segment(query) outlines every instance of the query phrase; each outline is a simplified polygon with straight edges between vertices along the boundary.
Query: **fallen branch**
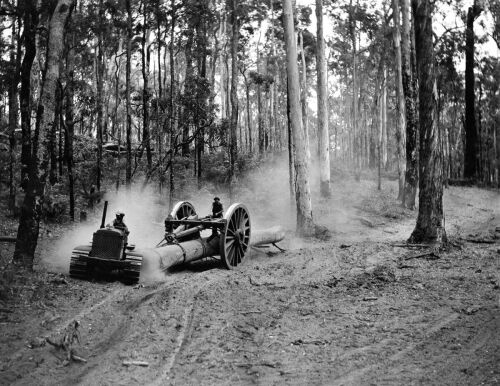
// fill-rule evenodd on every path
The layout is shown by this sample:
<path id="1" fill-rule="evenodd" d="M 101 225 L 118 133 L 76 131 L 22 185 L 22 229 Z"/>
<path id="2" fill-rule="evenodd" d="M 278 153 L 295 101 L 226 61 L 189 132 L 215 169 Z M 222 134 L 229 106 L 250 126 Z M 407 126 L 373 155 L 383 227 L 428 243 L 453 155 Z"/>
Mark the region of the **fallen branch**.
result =
<path id="1" fill-rule="evenodd" d="M 292 345 L 303 345 L 307 344 L 320 345 L 326 345 L 330 342 L 326 341 L 318 340 L 311 340 L 307 341 L 307 340 L 298 339 L 290 343 Z"/>
<path id="2" fill-rule="evenodd" d="M 416 268 L 415 266 L 404 264 L 399 264 L 397 267 L 397 268 L 402 269 L 408 268 L 412 269 Z"/>
<path id="3" fill-rule="evenodd" d="M 438 259 L 441 257 L 433 251 L 429 251 L 424 253 L 411 256 L 407 256 L 404 260 L 408 260 L 418 258 L 428 257 L 432 257 L 432 260 Z M 430 260 L 429 258 L 428 260 Z"/>
<path id="4" fill-rule="evenodd" d="M 495 240 L 487 239 L 480 239 L 468 238 L 464 240 L 470 242 L 475 243 L 495 244 Z"/>
<path id="5" fill-rule="evenodd" d="M 399 244 L 392 244 L 393 247 L 410 248 L 428 248 L 432 246 L 428 244 L 414 244 L 406 243 L 403 243 Z"/>
<path id="6" fill-rule="evenodd" d="M 375 227 L 375 225 L 370 221 L 366 219 L 362 218 L 358 218 L 358 219 L 362 224 L 371 228 Z"/>
<path id="7" fill-rule="evenodd" d="M 254 310 L 252 311 L 244 311 L 240 312 L 240 314 L 247 315 L 247 314 L 262 313 L 262 311 L 258 310 Z"/>
<path id="8" fill-rule="evenodd" d="M 123 361 L 122 365 L 125 366 L 137 366 L 148 367 L 149 365 L 149 363 L 145 361 Z"/>
<path id="9" fill-rule="evenodd" d="M 285 252 L 286 250 L 280 247 L 275 243 L 272 243 L 273 246 L 277 248 L 280 252 Z"/>

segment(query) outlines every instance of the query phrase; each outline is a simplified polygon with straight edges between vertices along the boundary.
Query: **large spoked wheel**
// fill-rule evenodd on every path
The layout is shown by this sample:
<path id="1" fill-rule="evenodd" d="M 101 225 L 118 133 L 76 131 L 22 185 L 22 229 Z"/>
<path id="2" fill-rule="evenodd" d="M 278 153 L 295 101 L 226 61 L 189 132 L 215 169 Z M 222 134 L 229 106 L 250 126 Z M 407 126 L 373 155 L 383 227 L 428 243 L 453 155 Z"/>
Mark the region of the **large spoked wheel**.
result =
<path id="1" fill-rule="evenodd" d="M 250 242 L 251 228 L 249 212 L 244 205 L 236 203 L 230 206 L 225 215 L 224 218 L 227 222 L 224 230 L 221 234 L 220 243 L 221 259 L 226 268 L 231 269 L 237 266 L 242 262 L 249 247 Z"/>
<path id="2" fill-rule="evenodd" d="M 171 215 L 173 219 L 178 220 L 187 219 L 188 217 L 196 215 L 196 212 L 194 206 L 190 203 L 186 201 L 180 201 L 175 204 L 170 214 Z"/>

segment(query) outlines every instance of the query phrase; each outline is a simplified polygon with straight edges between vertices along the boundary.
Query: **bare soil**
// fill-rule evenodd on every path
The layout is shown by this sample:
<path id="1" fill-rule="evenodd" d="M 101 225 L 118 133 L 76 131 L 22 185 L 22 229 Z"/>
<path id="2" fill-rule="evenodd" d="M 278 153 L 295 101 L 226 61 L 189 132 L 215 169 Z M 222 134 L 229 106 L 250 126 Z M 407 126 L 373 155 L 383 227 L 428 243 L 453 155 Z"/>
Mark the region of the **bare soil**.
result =
<path id="1" fill-rule="evenodd" d="M 374 181 L 355 182 L 348 178 L 336 183 L 331 200 L 314 200 L 314 219 L 331 230 L 330 240 L 299 240 L 290 232 L 281 246 L 287 250 L 283 254 L 273 249 L 252 253 L 238 270 L 223 270 L 215 259 L 209 259 L 173 270 L 157 281 L 145 281 L 133 287 L 116 282 L 88 282 L 71 279 L 66 274 L 54 273 L 42 261 L 50 261 L 50 249 L 54 242 L 49 236 L 42 239 L 42 255 L 35 273 L 18 274 L 11 278 L 12 285 L 0 302 L 0 384 L 31 385 L 79 384 L 84 385 L 242 385 L 253 384 L 332 385 L 413 384 L 458 385 L 500 384 L 500 230 L 500 196 L 498 191 L 452 186 L 445 191 L 446 230 L 451 243 L 445 248 L 404 246 L 415 224 L 416 213 L 401 209 L 395 199 L 395 183 L 385 181 L 383 191 L 377 191 Z M 80 342 L 74 344 L 75 352 L 88 362 L 65 362 L 65 352 L 45 343 L 45 337 L 60 338 L 73 319 L 80 321 Z M 267 221 L 276 224 L 282 221 L 270 215 Z M 0 244 L 5 257 L 6 244 Z"/>

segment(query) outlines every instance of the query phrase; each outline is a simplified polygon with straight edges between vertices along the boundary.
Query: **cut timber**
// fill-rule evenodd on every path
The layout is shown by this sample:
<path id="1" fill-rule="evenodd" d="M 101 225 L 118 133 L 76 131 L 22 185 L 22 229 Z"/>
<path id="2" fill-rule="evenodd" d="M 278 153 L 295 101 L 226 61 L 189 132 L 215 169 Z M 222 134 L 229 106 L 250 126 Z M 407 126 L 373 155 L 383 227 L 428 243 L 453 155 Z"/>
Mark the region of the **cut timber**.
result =
<path id="1" fill-rule="evenodd" d="M 181 243 L 168 245 L 153 249 L 143 250 L 143 258 L 148 261 L 151 262 L 159 261 L 160 269 L 165 270 L 177 265 L 194 261 L 206 257 L 219 255 L 219 242 L 220 238 L 218 236 L 211 238 L 187 241 Z"/>
<path id="2" fill-rule="evenodd" d="M 250 246 L 257 246 L 269 244 L 274 244 L 283 240 L 285 236 L 285 230 L 280 226 L 277 226 L 263 230 L 258 230 L 253 232 L 250 244 Z"/>

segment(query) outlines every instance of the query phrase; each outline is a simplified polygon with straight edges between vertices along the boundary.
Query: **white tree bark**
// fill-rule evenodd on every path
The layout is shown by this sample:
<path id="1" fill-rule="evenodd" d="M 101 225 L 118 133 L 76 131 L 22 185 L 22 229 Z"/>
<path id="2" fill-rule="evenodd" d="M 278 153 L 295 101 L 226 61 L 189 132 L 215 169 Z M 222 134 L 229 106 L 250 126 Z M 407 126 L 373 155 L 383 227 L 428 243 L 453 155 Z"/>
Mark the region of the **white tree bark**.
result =
<path id="1" fill-rule="evenodd" d="M 387 167 L 388 157 L 388 148 L 387 144 L 388 140 L 387 125 L 387 69 L 384 65 L 383 75 L 382 92 L 382 101 L 381 105 L 382 121 L 382 166 L 384 169 Z"/>
<path id="2" fill-rule="evenodd" d="M 37 121 L 36 125 L 35 136 L 38 141 L 35 151 L 36 160 L 40 161 L 39 172 L 39 180 L 41 185 L 45 185 L 45 179 L 48 171 L 49 155 L 47 151 L 49 138 L 47 135 L 57 119 L 56 115 L 55 106 L 56 90 L 60 75 L 60 62 L 64 47 L 64 31 L 66 23 L 70 15 L 74 5 L 74 0 L 59 0 L 50 21 L 48 46 L 45 73 L 43 79 L 41 92 L 37 110 Z"/>
<path id="3" fill-rule="evenodd" d="M 405 175 L 406 165 L 406 154 L 405 147 L 406 143 L 405 110 L 405 104 L 403 91 L 402 74 L 401 32 L 399 0 L 392 0 L 393 16 L 394 27 L 393 32 L 393 36 L 395 51 L 395 57 L 396 61 L 395 65 L 396 75 L 396 93 L 397 113 L 398 117 L 396 121 L 397 122 L 396 131 L 397 146 L 398 168 L 399 189 L 398 194 L 398 199 L 402 200 L 404 196 Z"/>
<path id="4" fill-rule="evenodd" d="M 305 140 L 305 136 L 302 127 L 299 76 L 297 60 L 297 48 L 295 36 L 293 13 L 291 0 L 283 0 L 283 9 L 287 65 L 288 85 L 288 95 L 290 106 L 290 122 L 292 130 L 294 153 L 295 183 L 295 193 L 297 213 L 297 231 L 300 235 L 309 236 L 314 234 L 314 226 L 312 212 L 311 198 L 309 182 L 308 178 L 309 174 L 306 152 L 308 145 Z"/>
<path id="5" fill-rule="evenodd" d="M 317 74 L 317 99 L 318 107 L 317 111 L 318 123 L 318 140 L 319 156 L 320 178 L 320 192 L 323 197 L 329 197 L 330 193 L 330 155 L 329 151 L 330 145 L 329 141 L 328 114 L 327 102 L 328 100 L 326 60 L 325 55 L 325 43 L 323 35 L 323 17 L 322 0 L 316 0 L 317 36 L 317 56 L 316 60 Z"/>

